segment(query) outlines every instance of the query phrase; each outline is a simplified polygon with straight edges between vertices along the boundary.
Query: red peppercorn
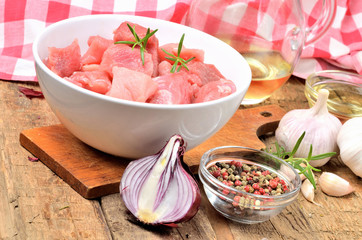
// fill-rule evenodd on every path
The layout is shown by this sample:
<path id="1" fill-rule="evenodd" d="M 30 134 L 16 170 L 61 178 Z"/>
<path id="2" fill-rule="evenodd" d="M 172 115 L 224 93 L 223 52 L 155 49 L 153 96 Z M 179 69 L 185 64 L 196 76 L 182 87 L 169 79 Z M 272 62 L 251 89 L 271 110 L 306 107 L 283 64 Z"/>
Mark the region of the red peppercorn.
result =
<path id="1" fill-rule="evenodd" d="M 220 170 L 216 170 L 211 174 L 216 178 L 217 178 L 221 175 Z"/>
<path id="2" fill-rule="evenodd" d="M 239 180 L 237 180 L 234 182 L 235 186 L 239 186 L 243 183 Z"/>
<path id="3" fill-rule="evenodd" d="M 227 189 L 223 189 L 222 194 L 227 195 L 229 194 L 229 190 Z"/>
<path id="4" fill-rule="evenodd" d="M 281 180 L 280 179 L 279 177 L 275 177 L 274 179 L 277 183 Z"/>
<path id="5" fill-rule="evenodd" d="M 230 164 L 231 166 L 236 164 L 236 160 L 235 162 L 234 160 L 230 162 Z"/>
<path id="6" fill-rule="evenodd" d="M 230 179 L 227 183 L 228 186 L 232 186 L 234 184 Z"/>
<path id="7" fill-rule="evenodd" d="M 254 191 L 254 194 L 259 195 L 260 195 L 262 194 L 258 191 Z"/>
<path id="8" fill-rule="evenodd" d="M 260 194 L 262 194 L 262 196 L 265 192 L 266 191 L 262 188 L 259 189 Z"/>
<path id="9" fill-rule="evenodd" d="M 266 170 L 262 172 L 262 175 L 266 176 L 270 174 L 269 170 Z"/>
<path id="10" fill-rule="evenodd" d="M 237 207 L 240 199 L 240 196 L 236 196 L 235 195 L 234 200 L 232 204 L 234 207 Z"/>
<path id="11" fill-rule="evenodd" d="M 288 186 L 286 185 L 285 186 L 284 184 L 283 189 L 285 193 L 288 189 Z"/>
<path id="12" fill-rule="evenodd" d="M 249 192 L 250 188 L 249 184 L 248 186 L 247 184 L 244 188 L 245 191 L 248 192 Z"/>
<path id="13" fill-rule="evenodd" d="M 277 187 L 278 183 L 279 182 L 275 181 L 275 179 L 273 179 L 269 181 L 269 184 L 272 189 L 275 189 Z"/>
<path id="14" fill-rule="evenodd" d="M 255 183 L 251 186 L 256 190 L 259 190 L 260 187 L 259 186 L 257 183 Z"/>
<path id="15" fill-rule="evenodd" d="M 242 163 L 240 162 L 236 162 L 235 166 L 238 167 L 242 167 Z"/>
<path id="16" fill-rule="evenodd" d="M 286 184 L 284 180 L 282 180 L 284 179 L 280 180 L 280 182 L 283 186 L 284 185 Z"/>
<path id="17" fill-rule="evenodd" d="M 269 193 L 265 193 L 262 195 L 266 196 L 269 196 Z"/>

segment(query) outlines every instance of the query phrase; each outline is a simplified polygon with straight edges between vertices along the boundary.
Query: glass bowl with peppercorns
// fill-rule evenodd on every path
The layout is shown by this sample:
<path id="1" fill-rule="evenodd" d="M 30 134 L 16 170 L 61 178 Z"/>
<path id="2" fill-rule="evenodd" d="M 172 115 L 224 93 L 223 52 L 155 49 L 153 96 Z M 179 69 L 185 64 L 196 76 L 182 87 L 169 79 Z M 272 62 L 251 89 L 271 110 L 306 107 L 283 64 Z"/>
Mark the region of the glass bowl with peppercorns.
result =
<path id="1" fill-rule="evenodd" d="M 204 188 L 206 194 L 213 207 L 225 217 L 234 221 L 242 223 L 251 224 L 263 222 L 278 214 L 296 199 L 300 190 L 301 182 L 299 175 L 291 165 L 279 158 L 266 152 L 245 147 L 235 146 L 224 146 L 211 149 L 202 155 L 199 170 L 199 176 Z"/>

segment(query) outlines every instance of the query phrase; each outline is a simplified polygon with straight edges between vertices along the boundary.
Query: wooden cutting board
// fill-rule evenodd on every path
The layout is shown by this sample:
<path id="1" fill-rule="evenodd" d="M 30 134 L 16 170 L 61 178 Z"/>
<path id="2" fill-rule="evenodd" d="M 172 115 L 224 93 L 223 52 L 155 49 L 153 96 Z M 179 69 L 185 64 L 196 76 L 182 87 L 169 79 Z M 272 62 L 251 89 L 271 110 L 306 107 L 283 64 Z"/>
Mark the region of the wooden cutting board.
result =
<path id="1" fill-rule="evenodd" d="M 62 124 L 24 130 L 20 133 L 20 143 L 24 147 L 60 177 L 84 198 L 91 199 L 119 192 L 119 185 L 121 177 L 130 160 L 110 155 L 97 150 L 83 143 L 70 133 Z M 267 106 L 259 107 L 248 109 L 238 110 L 227 124 L 211 138 L 202 144 L 186 153 L 184 159 L 193 173 L 197 173 L 200 159 L 203 153 L 212 148 L 220 146 L 233 145 L 252 147 L 258 149 L 265 147 L 258 137 L 259 136 L 274 132 L 280 119 L 286 112 L 274 104 Z"/>

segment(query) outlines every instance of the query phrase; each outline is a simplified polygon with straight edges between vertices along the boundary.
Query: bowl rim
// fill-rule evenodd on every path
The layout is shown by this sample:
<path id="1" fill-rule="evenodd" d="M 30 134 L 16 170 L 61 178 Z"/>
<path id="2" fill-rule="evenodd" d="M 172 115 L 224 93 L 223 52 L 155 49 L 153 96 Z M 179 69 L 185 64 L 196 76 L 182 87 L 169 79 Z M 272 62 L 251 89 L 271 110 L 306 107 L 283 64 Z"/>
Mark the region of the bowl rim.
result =
<path id="1" fill-rule="evenodd" d="M 46 27 L 41 33 L 37 35 L 33 43 L 32 50 L 35 63 L 52 78 L 58 82 L 65 85 L 75 91 L 80 92 L 88 96 L 97 98 L 98 99 L 115 103 L 120 103 L 127 106 L 154 109 L 195 109 L 207 106 L 217 105 L 218 103 L 231 101 L 232 99 L 237 98 L 245 90 L 241 87 L 237 87 L 235 92 L 225 97 L 207 102 L 187 104 L 160 104 L 139 102 L 121 99 L 94 92 L 83 88 L 65 80 L 50 70 L 41 59 L 38 53 L 38 47 L 39 43 L 46 34 L 53 29 L 63 25 L 66 25 L 75 21 L 85 21 L 89 19 L 106 18 L 114 17 L 115 19 L 120 18 L 124 18 L 124 21 L 130 21 L 140 19 L 151 21 L 160 22 L 174 26 L 180 26 L 208 37 L 213 39 L 233 51 L 241 57 L 242 62 L 247 63 L 244 57 L 229 45 L 213 36 L 199 30 L 180 24 L 160 19 L 147 17 L 122 14 L 99 14 L 95 15 L 86 15 L 68 18 L 54 23 Z M 251 81 L 251 72 L 250 68 L 247 64 L 246 71 L 243 76 L 243 81 L 248 81 L 246 84 L 246 91 L 250 85 Z M 241 98 L 239 105 L 240 105 L 242 100 Z"/>
<path id="2" fill-rule="evenodd" d="M 206 173 L 207 179 L 212 179 L 210 184 L 215 185 L 216 182 L 222 185 L 222 187 L 234 192 L 249 196 L 256 199 L 261 199 L 266 200 L 270 199 L 279 200 L 289 199 L 295 196 L 299 193 L 302 183 L 299 173 L 287 162 L 282 159 L 267 152 L 248 147 L 232 145 L 228 145 L 224 146 L 221 146 L 210 149 L 203 154 L 201 158 L 199 169 L 199 175 L 204 175 Z M 295 189 L 289 192 L 279 195 L 268 195 L 270 196 L 263 195 L 259 195 L 247 192 L 240 191 L 233 187 L 226 185 L 218 180 L 213 176 L 211 174 L 206 168 L 205 164 L 204 164 L 206 160 L 208 155 L 215 150 L 226 149 L 226 148 L 243 149 L 250 150 L 265 154 L 270 157 L 277 159 L 287 165 L 293 172 L 297 177 L 297 181 Z M 200 176 L 200 180 L 202 179 Z M 228 196 L 224 196 L 225 198 Z"/>

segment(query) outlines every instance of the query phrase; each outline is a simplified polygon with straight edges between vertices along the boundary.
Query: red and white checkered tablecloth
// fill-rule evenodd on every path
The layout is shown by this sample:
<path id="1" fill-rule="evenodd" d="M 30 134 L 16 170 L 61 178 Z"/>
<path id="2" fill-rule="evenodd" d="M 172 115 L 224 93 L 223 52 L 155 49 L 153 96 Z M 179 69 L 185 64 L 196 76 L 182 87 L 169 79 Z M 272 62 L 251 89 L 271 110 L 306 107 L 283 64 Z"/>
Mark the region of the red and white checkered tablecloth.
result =
<path id="1" fill-rule="evenodd" d="M 152 17 L 180 23 L 184 23 L 185 17 L 192 0 L 128 0 L 124 1 L 106 0 L 0 0 L 0 79 L 9 80 L 36 81 L 34 64 L 31 50 L 34 39 L 46 26 L 63 19 L 83 15 L 107 13 L 113 14 L 128 14 Z M 338 0 L 336 18 L 326 35 L 313 44 L 308 46 L 303 50 L 302 57 L 293 74 L 305 78 L 309 73 L 319 70 L 341 68 L 357 72 L 362 75 L 362 1 L 356 0 Z M 308 21 L 313 21 L 316 17 L 311 6 L 309 14 Z"/>

